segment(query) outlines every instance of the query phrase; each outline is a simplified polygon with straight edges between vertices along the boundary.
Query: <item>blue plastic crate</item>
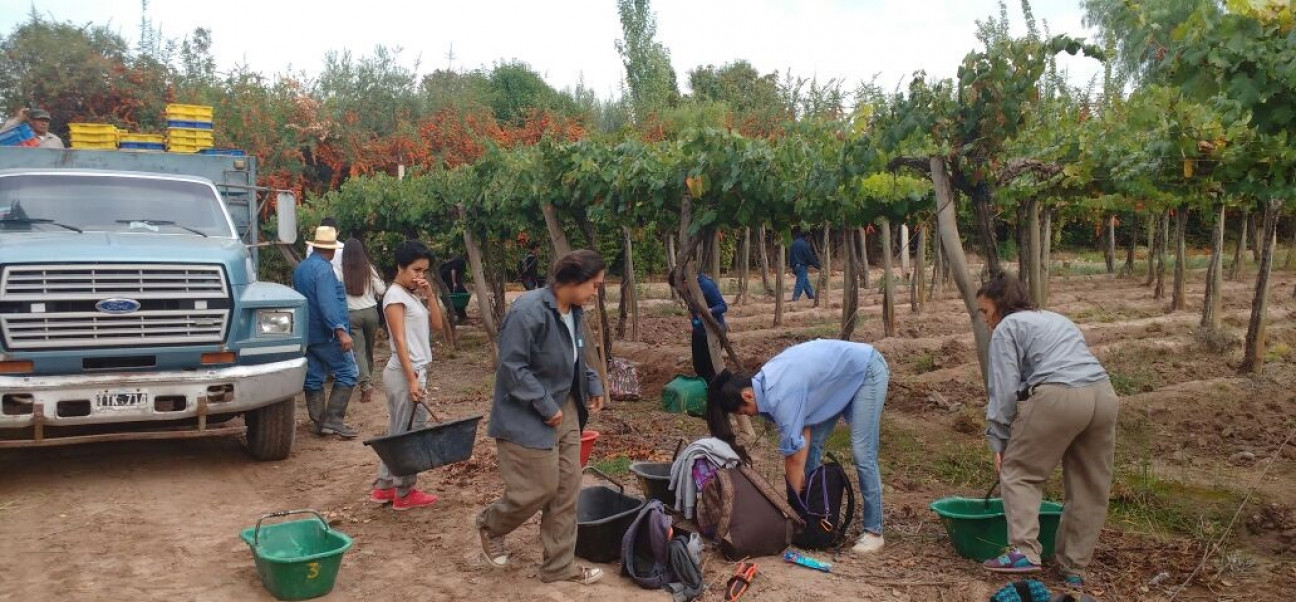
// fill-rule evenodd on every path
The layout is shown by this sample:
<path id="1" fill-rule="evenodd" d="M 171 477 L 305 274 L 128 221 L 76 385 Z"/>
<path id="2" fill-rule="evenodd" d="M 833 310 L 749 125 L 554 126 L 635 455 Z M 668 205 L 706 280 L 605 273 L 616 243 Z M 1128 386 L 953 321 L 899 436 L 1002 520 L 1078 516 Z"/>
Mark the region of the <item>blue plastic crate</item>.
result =
<path id="1" fill-rule="evenodd" d="M 243 157 L 247 156 L 245 151 L 240 149 L 224 148 L 208 148 L 198 151 L 199 154 L 208 155 L 215 155 L 228 156 Z"/>
<path id="2" fill-rule="evenodd" d="M 27 124 L 23 123 L 13 128 L 0 132 L 0 146 L 17 146 L 25 141 L 35 137 L 34 131 Z"/>
<path id="3" fill-rule="evenodd" d="M 181 128 L 204 129 L 210 130 L 213 129 L 213 122 L 179 120 L 178 120 L 168 120 L 167 125 L 168 128 Z"/>
<path id="4" fill-rule="evenodd" d="M 138 150 L 161 151 L 165 150 L 165 143 L 126 142 L 122 142 L 119 146 L 120 149 L 125 150 Z"/>

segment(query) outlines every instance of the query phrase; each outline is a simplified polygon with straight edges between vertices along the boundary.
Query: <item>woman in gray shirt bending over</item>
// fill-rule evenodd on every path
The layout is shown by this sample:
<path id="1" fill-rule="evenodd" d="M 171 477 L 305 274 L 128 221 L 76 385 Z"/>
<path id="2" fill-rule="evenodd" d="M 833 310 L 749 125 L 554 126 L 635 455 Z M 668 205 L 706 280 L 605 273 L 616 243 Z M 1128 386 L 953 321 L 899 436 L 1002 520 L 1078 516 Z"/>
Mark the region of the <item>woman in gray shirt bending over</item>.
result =
<path id="1" fill-rule="evenodd" d="M 1011 550 L 985 563 L 986 570 L 1007 573 L 1038 572 L 1041 566 L 1038 516 L 1045 482 L 1061 462 L 1066 496 L 1065 507 L 1056 538 L 1056 561 L 1063 578 L 1070 586 L 1083 587 L 1085 573 L 1105 520 L 1112 478 L 1118 399 L 1102 366 L 1087 347 L 1082 332 L 1065 316 L 1037 309 L 1020 280 L 1002 274 L 989 280 L 977 293 L 979 309 L 993 333 L 989 349 L 988 374 L 987 436 L 999 472 Z"/>
<path id="2" fill-rule="evenodd" d="M 589 412 L 598 412 L 603 407 L 603 391 L 597 374 L 586 365 L 581 306 L 595 295 L 604 277 L 605 261 L 595 251 L 577 250 L 557 260 L 549 286 L 527 292 L 513 303 L 499 328 L 499 355 L 488 435 L 497 440 L 498 462 L 505 493 L 479 515 L 476 522 L 486 563 L 493 568 L 503 568 L 509 562 L 503 538 L 540 511 L 540 534 L 544 554 L 538 575 L 543 582 L 568 581 L 589 585 L 603 576 L 599 568 L 577 567 L 574 560 L 577 531 L 577 501 L 581 481 L 580 436 Z"/>

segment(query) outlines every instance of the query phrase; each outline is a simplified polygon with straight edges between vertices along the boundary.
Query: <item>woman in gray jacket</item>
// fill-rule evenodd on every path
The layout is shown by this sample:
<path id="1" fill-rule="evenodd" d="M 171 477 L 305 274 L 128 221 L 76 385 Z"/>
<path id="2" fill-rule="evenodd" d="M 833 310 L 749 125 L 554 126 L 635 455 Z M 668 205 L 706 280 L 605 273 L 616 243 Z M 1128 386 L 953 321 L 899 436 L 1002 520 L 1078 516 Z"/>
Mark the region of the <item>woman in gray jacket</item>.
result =
<path id="1" fill-rule="evenodd" d="M 588 585 L 601 579 L 601 569 L 574 565 L 577 526 L 576 508 L 581 478 L 580 435 L 589 413 L 601 410 L 603 390 L 597 374 L 585 364 L 585 340 L 582 331 L 582 305 L 595 295 L 604 278 L 605 262 L 595 251 L 577 250 L 559 259 L 553 270 L 550 286 L 527 292 L 512 304 L 499 329 L 499 355 L 488 435 L 496 439 L 501 477 L 504 485 L 504 495 L 480 514 L 476 521 L 485 560 L 492 568 L 504 568 L 508 561 L 504 538 L 540 510 L 543 559 L 539 572 L 542 582 L 571 581 Z"/>

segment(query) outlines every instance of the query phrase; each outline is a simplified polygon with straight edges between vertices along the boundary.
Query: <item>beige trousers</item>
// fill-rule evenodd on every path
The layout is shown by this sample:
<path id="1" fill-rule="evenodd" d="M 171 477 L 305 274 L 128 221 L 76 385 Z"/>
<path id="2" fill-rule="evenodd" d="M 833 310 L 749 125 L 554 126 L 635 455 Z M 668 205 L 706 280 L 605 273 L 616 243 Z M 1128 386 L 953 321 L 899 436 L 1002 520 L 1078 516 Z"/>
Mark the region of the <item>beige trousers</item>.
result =
<path id="1" fill-rule="evenodd" d="M 543 559 L 540 569 L 540 580 L 547 582 L 564 580 L 580 574 L 574 563 L 577 529 L 577 503 L 581 482 L 579 420 L 575 403 L 569 399 L 562 408 L 563 420 L 558 429 L 556 447 L 551 449 L 530 449 L 502 439 L 497 440 L 499 467 L 505 490 L 502 497 L 484 510 L 477 520 L 477 525 L 498 536 L 508 535 L 538 512 L 542 512 L 540 526 Z"/>
<path id="2" fill-rule="evenodd" d="M 1045 483 L 1059 464 L 1063 467 L 1065 506 L 1056 537 L 1055 558 L 1062 573 L 1084 576 L 1105 521 L 1113 472 L 1116 427 L 1119 401 L 1109 381 L 1074 388 L 1057 385 L 1037 386 L 1029 400 L 1021 402 L 1003 458 L 1001 481 L 1010 545 L 1017 548 L 1033 562 L 1040 564 L 1042 549 L 1039 539 L 1039 511 Z"/>

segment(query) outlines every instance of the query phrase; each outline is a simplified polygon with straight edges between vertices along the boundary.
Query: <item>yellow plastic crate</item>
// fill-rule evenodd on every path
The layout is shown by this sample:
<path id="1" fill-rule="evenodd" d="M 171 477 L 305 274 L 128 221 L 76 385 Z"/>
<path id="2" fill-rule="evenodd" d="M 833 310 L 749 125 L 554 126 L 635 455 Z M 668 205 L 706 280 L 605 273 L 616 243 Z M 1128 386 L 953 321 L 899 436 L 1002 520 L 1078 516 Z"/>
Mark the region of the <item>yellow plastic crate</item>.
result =
<path id="1" fill-rule="evenodd" d="M 166 107 L 166 118 L 169 120 L 188 121 L 213 122 L 213 106 L 178 104 L 168 104 Z"/>
<path id="2" fill-rule="evenodd" d="M 131 133 L 127 132 L 122 132 L 119 136 L 119 143 L 139 143 L 162 144 L 165 142 L 165 136 L 161 134 Z"/>
<path id="3" fill-rule="evenodd" d="M 75 143 L 100 144 L 111 144 L 115 146 L 118 142 L 117 134 L 113 134 L 75 134 L 70 137 L 70 142 Z"/>
<path id="4" fill-rule="evenodd" d="M 90 149 L 113 150 L 118 149 L 116 141 L 106 142 L 88 142 L 75 139 L 71 141 L 71 147 L 75 149 Z"/>
<path id="5" fill-rule="evenodd" d="M 70 123 L 69 127 L 72 138 L 76 138 L 80 135 L 99 136 L 110 135 L 115 138 L 118 134 L 118 130 L 115 125 L 111 124 L 97 123 Z"/>

